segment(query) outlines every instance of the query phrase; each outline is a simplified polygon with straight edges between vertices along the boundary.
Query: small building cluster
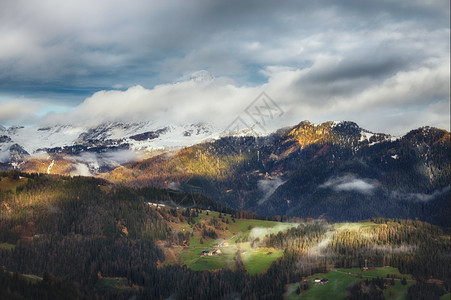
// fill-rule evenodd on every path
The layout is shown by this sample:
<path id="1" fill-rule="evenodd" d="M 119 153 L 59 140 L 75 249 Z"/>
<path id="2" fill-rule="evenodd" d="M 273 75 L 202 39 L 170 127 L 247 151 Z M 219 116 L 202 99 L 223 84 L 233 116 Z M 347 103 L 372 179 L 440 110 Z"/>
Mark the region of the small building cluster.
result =
<path id="1" fill-rule="evenodd" d="M 222 251 L 219 249 L 218 249 L 211 251 L 205 250 L 201 252 L 200 257 L 209 256 L 214 256 L 222 254 Z"/>
<path id="2" fill-rule="evenodd" d="M 226 247 L 230 246 L 230 243 L 228 242 L 222 241 L 224 242 L 218 243 L 220 244 L 216 243 L 211 246 L 213 247 Z"/>
<path id="3" fill-rule="evenodd" d="M 158 203 L 147 202 L 148 205 L 152 207 L 152 206 L 158 208 L 158 209 L 166 206 L 166 205 Z"/>
<path id="4" fill-rule="evenodd" d="M 316 283 L 319 285 L 323 285 L 329 282 L 330 281 L 326 278 L 321 278 L 323 279 L 317 278 L 315 278 L 314 281 Z"/>

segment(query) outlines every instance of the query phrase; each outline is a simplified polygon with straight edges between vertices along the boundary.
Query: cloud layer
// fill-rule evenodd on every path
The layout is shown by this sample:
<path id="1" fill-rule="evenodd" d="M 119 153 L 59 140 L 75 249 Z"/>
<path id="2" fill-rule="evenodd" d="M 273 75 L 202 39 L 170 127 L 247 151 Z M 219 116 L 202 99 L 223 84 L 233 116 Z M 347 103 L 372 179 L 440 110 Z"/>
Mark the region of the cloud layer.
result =
<path id="1" fill-rule="evenodd" d="M 287 125 L 307 119 L 317 122 L 339 119 L 355 120 L 372 131 L 386 131 L 396 134 L 421 125 L 428 125 L 449 128 L 450 59 L 449 1 L 440 0 L 424 1 L 289 1 L 281 3 L 270 1 L 143 1 L 60 1 L 46 0 L 32 1 L 19 0 L 0 2 L 0 34 L 3 38 L 0 53 L 0 99 L 2 106 L 0 123 L 36 122 L 36 111 L 47 105 L 65 105 L 73 108 L 71 113 L 46 116 L 49 120 L 108 120 L 145 118 L 174 119 L 182 122 L 186 119 L 233 119 L 264 90 L 285 110 L 284 121 Z M 189 81 L 190 74 L 199 70 L 208 70 L 216 79 L 207 84 Z M 19 107 L 9 114 L 3 104 L 31 98 L 29 110 Z"/>
<path id="2" fill-rule="evenodd" d="M 0 102 L 1 107 L 0 114 L 0 122 L 7 122 L 12 120 L 19 121 L 26 121 L 25 118 L 30 115 L 39 111 L 41 104 L 32 101 L 22 100 L 16 100 L 14 101 L 6 101 Z"/>
<path id="3" fill-rule="evenodd" d="M 364 194 L 368 194 L 372 193 L 374 189 L 378 186 L 378 182 L 376 180 L 365 178 L 359 178 L 353 175 L 347 175 L 339 177 L 333 178 L 328 180 L 323 184 L 318 187 L 323 188 L 331 188 L 336 191 L 351 191 L 358 192 Z"/>
<path id="4" fill-rule="evenodd" d="M 405 193 L 397 191 L 393 191 L 391 194 L 391 197 L 402 200 L 406 201 L 421 202 L 428 202 L 434 199 L 447 193 L 451 190 L 451 186 L 449 184 L 447 187 L 437 190 L 436 190 L 432 193 L 428 194 L 422 193 Z"/>

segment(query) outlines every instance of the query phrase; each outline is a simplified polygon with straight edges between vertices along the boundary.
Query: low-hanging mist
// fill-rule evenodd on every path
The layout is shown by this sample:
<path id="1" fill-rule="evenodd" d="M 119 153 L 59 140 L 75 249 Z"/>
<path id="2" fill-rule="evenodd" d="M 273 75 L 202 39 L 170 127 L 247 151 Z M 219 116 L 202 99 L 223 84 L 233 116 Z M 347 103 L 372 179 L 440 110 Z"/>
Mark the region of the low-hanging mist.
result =
<path id="1" fill-rule="evenodd" d="M 331 188 L 336 191 L 344 191 L 348 192 L 351 191 L 358 192 L 364 194 L 372 194 L 373 190 L 380 184 L 375 180 L 367 178 L 359 178 L 353 174 L 349 174 L 339 177 L 335 177 L 328 180 L 324 183 L 319 186 L 321 188 Z"/>

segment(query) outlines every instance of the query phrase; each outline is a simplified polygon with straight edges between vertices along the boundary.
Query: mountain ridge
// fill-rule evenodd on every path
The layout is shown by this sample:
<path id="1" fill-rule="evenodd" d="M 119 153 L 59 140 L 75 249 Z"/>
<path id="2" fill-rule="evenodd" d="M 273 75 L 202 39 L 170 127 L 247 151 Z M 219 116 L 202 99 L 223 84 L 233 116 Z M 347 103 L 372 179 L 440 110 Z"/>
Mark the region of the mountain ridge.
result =
<path id="1" fill-rule="evenodd" d="M 79 134 L 74 145 L 44 149 L 41 153 L 27 157 L 28 152 L 8 136 L 2 136 L 3 145 L 9 145 L 10 156 L 17 160 L 9 166 L 29 172 L 69 175 L 99 176 L 112 182 L 133 187 L 146 187 L 150 186 L 201 193 L 231 208 L 249 210 L 264 215 L 282 215 L 317 218 L 321 216 L 338 221 L 348 220 L 352 221 L 374 217 L 389 217 L 416 218 L 444 226 L 451 226 L 445 215 L 451 210 L 449 201 L 451 176 L 450 135 L 448 131 L 426 126 L 415 129 L 400 137 L 368 131 L 349 121 L 330 121 L 319 124 L 303 121 L 296 125 L 284 128 L 265 136 L 215 134 L 215 130 L 207 124 L 197 124 L 178 127 L 150 125 L 156 130 L 149 130 L 149 124 L 106 124 Z M 176 142 L 185 138 L 192 144 L 175 148 L 155 148 L 144 154 L 137 151 L 139 145 L 154 145 L 172 136 Z M 44 128 L 40 131 L 64 131 L 68 128 L 52 129 Z M 2 131 L 19 132 L 24 128 L 16 127 Z"/>
<path id="2" fill-rule="evenodd" d="M 192 146 L 170 155 L 162 154 L 143 161 L 122 166 L 105 175 L 106 179 L 138 187 L 142 186 L 177 187 L 183 189 L 185 185 L 196 186 L 197 190 L 222 203 L 236 209 L 247 209 L 265 215 L 284 215 L 315 218 L 325 216 L 335 220 L 356 220 L 372 217 L 388 217 L 419 218 L 437 224 L 450 225 L 446 215 L 451 211 L 449 202 L 450 190 L 450 135 L 448 131 L 430 127 L 422 127 L 397 138 L 384 134 L 376 134 L 363 130 L 354 122 L 328 122 L 317 125 L 305 121 L 296 126 L 264 137 L 227 137 L 217 140 Z"/>

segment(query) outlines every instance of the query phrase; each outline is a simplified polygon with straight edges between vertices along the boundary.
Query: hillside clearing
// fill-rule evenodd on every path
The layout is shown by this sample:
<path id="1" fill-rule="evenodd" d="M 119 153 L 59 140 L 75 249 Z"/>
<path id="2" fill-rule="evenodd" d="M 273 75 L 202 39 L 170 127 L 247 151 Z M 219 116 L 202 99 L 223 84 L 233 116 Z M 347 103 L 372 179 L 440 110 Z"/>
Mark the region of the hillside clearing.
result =
<path id="1" fill-rule="evenodd" d="M 407 292 L 409 287 L 415 283 L 411 276 L 405 274 L 401 275 L 398 269 L 390 267 L 383 267 L 365 271 L 356 268 L 348 269 L 342 269 L 332 270 L 327 273 L 314 274 L 306 279 L 310 285 L 310 289 L 299 295 L 296 294 L 296 290 L 300 283 L 296 283 L 288 285 L 284 298 L 289 300 L 294 299 L 319 299 L 346 299 L 349 287 L 353 282 L 357 282 L 366 279 L 381 277 L 385 279 L 387 274 L 398 276 L 401 278 L 408 278 L 407 285 L 402 285 L 400 279 L 395 279 L 395 286 L 388 286 L 384 291 L 384 296 L 388 299 L 407 299 Z M 323 285 L 319 285 L 313 282 L 315 278 L 326 278 L 330 281 Z M 358 277 L 363 274 L 363 278 Z"/>
<path id="2" fill-rule="evenodd" d="M 0 184 L 0 190 L 5 191 L 13 191 L 11 192 L 15 193 L 17 188 L 18 187 L 25 185 L 28 181 L 28 178 L 20 177 L 19 179 L 15 179 L 8 177 L 1 177 Z"/>
<path id="3" fill-rule="evenodd" d="M 175 225 L 177 230 L 182 230 L 186 232 L 192 232 L 188 246 L 180 247 L 174 251 L 178 252 L 179 261 L 193 270 L 199 271 L 220 269 L 227 268 L 234 270 L 237 264 L 236 257 L 239 252 L 241 259 L 249 274 L 258 274 L 264 272 L 272 263 L 283 255 L 283 251 L 272 248 L 259 248 L 257 241 L 253 248 L 251 242 L 262 240 L 267 235 L 277 233 L 299 225 L 295 223 L 284 223 L 272 221 L 249 219 L 235 219 L 228 215 L 217 212 L 204 210 L 200 212 L 194 219 L 194 224 L 182 223 Z M 208 225 L 213 219 L 224 220 L 228 223 L 220 222 L 219 229 L 214 229 L 218 236 L 216 239 L 208 238 L 204 239 L 199 232 L 194 229 L 196 225 Z M 219 249 L 220 255 L 200 255 L 204 251 L 213 252 Z"/>

